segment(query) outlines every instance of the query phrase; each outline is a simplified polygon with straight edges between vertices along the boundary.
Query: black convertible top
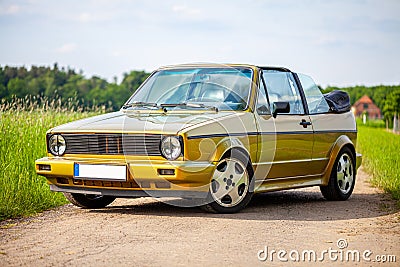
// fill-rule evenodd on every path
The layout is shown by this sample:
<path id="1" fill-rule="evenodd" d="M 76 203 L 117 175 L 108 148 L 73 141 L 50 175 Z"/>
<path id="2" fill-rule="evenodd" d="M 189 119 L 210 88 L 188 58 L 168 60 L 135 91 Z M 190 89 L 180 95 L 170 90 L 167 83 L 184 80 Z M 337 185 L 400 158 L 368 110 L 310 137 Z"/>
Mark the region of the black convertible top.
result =
<path id="1" fill-rule="evenodd" d="M 336 90 L 329 93 L 325 94 L 324 95 L 324 96 L 332 112 L 338 113 L 342 113 L 350 111 L 351 107 L 350 100 L 350 98 L 347 92 L 342 91 L 338 90 Z"/>

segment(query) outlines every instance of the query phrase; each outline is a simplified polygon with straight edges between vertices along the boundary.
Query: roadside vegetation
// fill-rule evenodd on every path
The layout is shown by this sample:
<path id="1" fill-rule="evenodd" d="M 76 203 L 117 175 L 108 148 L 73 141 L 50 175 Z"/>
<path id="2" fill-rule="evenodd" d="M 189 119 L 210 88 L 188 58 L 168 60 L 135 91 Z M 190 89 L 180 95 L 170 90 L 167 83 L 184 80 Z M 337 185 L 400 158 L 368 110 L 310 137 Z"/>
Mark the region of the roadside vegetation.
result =
<path id="1" fill-rule="evenodd" d="M 27 98 L 6 104 L 4 102 L 0 104 L 0 127 L 1 131 L 0 140 L 0 221 L 9 218 L 25 216 L 67 203 L 63 195 L 59 193 L 54 193 L 50 191 L 45 178 L 37 175 L 35 171 L 35 160 L 46 155 L 45 134 L 47 130 L 54 126 L 78 119 L 99 114 L 101 110 L 93 110 L 82 113 L 82 108 L 73 107 L 71 99 L 69 109 L 65 107 L 61 108 L 60 104 L 62 100 L 52 101 L 41 99 L 42 106 L 37 105 L 32 99 Z"/>
<path id="2" fill-rule="evenodd" d="M 400 165 L 400 135 L 397 135 L 382 128 L 370 127 L 358 124 L 358 136 L 357 151 L 363 154 L 363 161 L 362 165 L 368 173 L 372 174 L 372 184 L 379 187 L 391 194 L 394 199 L 396 199 L 400 209 L 400 171 L 399 173 Z M 379 125 L 379 122 L 375 122 L 374 126 Z"/>

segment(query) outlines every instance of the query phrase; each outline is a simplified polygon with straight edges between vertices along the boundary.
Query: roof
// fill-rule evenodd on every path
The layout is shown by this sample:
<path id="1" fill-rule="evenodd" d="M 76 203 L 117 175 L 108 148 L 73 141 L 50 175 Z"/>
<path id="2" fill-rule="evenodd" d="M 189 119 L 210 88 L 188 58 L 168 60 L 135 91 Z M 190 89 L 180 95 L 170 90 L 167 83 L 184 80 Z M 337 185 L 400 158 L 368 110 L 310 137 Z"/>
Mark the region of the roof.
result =
<path id="1" fill-rule="evenodd" d="M 356 101 L 354 105 L 356 105 L 360 103 L 370 104 L 374 104 L 372 100 L 368 95 L 366 95 L 362 96 L 358 101 Z"/>

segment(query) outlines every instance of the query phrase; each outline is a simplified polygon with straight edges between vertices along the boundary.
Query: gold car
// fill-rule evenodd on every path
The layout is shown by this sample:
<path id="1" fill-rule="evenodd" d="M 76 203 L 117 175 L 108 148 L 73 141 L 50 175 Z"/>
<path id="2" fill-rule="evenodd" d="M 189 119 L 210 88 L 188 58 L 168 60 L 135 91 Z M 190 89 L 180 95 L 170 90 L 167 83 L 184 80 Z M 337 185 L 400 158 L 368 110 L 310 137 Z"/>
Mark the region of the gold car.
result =
<path id="1" fill-rule="evenodd" d="M 241 65 L 195 64 L 163 67 L 153 72 L 118 112 L 88 118 L 56 127 L 48 131 L 46 138 L 48 156 L 36 161 L 36 171 L 47 178 L 51 190 L 62 192 L 75 205 L 86 208 L 101 208 L 107 206 L 117 197 L 170 197 L 189 200 L 211 212 L 230 213 L 239 211 L 247 205 L 254 193 L 313 186 L 319 186 L 324 197 L 329 200 L 345 200 L 349 198 L 354 188 L 357 169 L 361 163 L 361 157 L 355 150 L 357 131 L 354 117 L 349 108 L 348 96 L 342 92 L 323 95 L 310 77 L 282 68 Z"/>

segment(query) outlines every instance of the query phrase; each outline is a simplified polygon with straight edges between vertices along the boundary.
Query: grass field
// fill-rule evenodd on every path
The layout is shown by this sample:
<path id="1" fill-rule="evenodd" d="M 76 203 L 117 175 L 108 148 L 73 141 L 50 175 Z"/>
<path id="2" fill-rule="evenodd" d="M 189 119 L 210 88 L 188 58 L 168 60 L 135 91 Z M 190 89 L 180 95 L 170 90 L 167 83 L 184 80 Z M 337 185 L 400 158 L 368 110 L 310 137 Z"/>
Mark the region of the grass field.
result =
<path id="1" fill-rule="evenodd" d="M 393 198 L 397 199 L 400 208 L 400 135 L 396 135 L 383 129 L 367 127 L 359 124 L 358 129 L 358 138 L 357 151 L 363 154 L 363 166 L 367 171 L 373 175 L 372 183 L 376 186 L 380 187 L 393 196 Z"/>
<path id="2" fill-rule="evenodd" d="M 1 131 L 0 140 L 0 220 L 32 214 L 53 207 L 61 205 L 67 202 L 63 195 L 59 193 L 54 193 L 50 191 L 45 178 L 40 176 L 36 175 L 34 162 L 37 159 L 46 155 L 45 134 L 47 130 L 54 126 L 95 114 L 96 113 L 86 113 L 61 110 L 62 109 L 49 111 L 37 109 L 33 111 L 21 110 L 16 109 L 12 110 L 4 110 L 0 109 L 0 127 Z"/>

